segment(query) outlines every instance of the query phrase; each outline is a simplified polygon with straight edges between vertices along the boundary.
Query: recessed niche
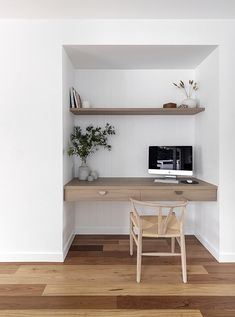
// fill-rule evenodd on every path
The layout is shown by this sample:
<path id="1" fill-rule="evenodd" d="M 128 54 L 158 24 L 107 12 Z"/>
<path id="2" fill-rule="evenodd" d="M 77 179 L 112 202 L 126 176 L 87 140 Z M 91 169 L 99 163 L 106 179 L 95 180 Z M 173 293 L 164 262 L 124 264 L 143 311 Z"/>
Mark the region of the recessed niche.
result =
<path id="1" fill-rule="evenodd" d="M 218 46 L 212 45 L 66 45 L 64 47 L 75 69 L 194 69 Z"/>

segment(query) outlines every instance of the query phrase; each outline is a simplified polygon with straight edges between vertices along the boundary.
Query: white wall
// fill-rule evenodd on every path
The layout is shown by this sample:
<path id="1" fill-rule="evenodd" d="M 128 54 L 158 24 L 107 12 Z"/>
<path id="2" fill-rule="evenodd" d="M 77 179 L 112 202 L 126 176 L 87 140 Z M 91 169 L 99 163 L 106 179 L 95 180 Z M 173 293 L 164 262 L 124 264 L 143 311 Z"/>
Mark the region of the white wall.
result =
<path id="1" fill-rule="evenodd" d="M 1 207 L 0 254 L 0 261 L 55 261 L 62 260 L 62 204 L 63 200 L 62 175 L 62 122 L 61 93 L 62 82 L 61 47 L 57 46 L 58 40 L 51 28 L 47 28 L 50 24 L 28 22 L 0 21 L 0 103 L 1 107 L 0 126 L 1 157 L 0 168 Z"/>
<path id="2" fill-rule="evenodd" d="M 63 112 L 63 186 L 73 178 L 74 168 L 73 159 L 68 157 L 67 153 L 68 145 L 68 141 L 74 125 L 74 118 L 72 114 L 68 111 L 68 107 L 70 103 L 70 99 L 69 92 L 71 86 L 74 86 L 75 78 L 75 71 L 71 62 L 66 53 L 64 49 L 62 49 L 62 76 L 63 80 L 62 84 Z M 73 238 L 74 234 L 74 221 L 75 217 L 74 212 L 74 203 L 70 202 L 63 202 L 63 256 L 65 257 Z"/>
<path id="3" fill-rule="evenodd" d="M 200 104 L 206 108 L 206 111 L 196 117 L 195 134 L 195 157 L 197 168 L 197 177 L 214 184 L 219 185 L 219 131 L 219 102 L 220 98 L 219 91 L 219 47 L 196 68 L 196 79 L 199 83 L 199 88 L 197 95 L 200 101 Z M 219 258 L 219 201 L 212 203 L 197 203 L 195 213 L 195 232 L 197 236 L 209 249 L 216 258 Z"/>
<path id="4" fill-rule="evenodd" d="M 113 147 L 111 152 L 100 150 L 89 158 L 89 163 L 93 169 L 97 169 L 100 175 L 105 177 L 112 176 L 148 176 L 147 170 L 148 164 L 148 146 L 157 144 L 190 145 L 194 143 L 194 116 L 179 116 L 176 121 L 175 116 L 75 116 L 75 124 L 85 127 L 89 124 L 100 125 L 104 125 L 108 122 L 116 127 L 116 135 L 109 138 Z M 123 107 L 159 107 L 165 102 L 171 101 L 179 103 L 185 98 L 182 93 L 173 86 L 172 82 L 182 80 L 194 79 L 194 71 L 190 70 L 100 70 L 76 70 L 76 81 L 75 85 L 83 100 L 88 100 L 96 107 L 122 106 Z"/>
<path id="5" fill-rule="evenodd" d="M 76 70 L 76 87 L 81 94 L 82 100 L 89 100 L 93 107 L 161 107 L 164 103 L 173 102 L 180 104 L 185 97 L 182 91 L 173 86 L 173 82 L 179 82 L 179 80 L 189 81 L 188 79 L 194 78 L 194 71 L 187 69 L 180 70 L 178 69 L 171 69 L 159 70 L 155 69 L 149 70 L 141 70 L 143 69 L 131 70 Z"/>
<path id="6" fill-rule="evenodd" d="M 62 136 L 62 97 L 61 93 L 62 81 L 62 44 L 99 45 L 106 44 L 127 45 L 219 45 L 219 81 L 220 88 L 219 141 L 220 231 L 220 260 L 235 260 L 235 242 L 234 229 L 235 215 L 233 210 L 234 200 L 234 186 L 235 166 L 230 162 L 235 155 L 234 139 L 235 129 L 234 121 L 235 113 L 233 88 L 235 68 L 235 43 L 231 40 L 235 35 L 235 22 L 223 20 L 206 21 L 202 20 L 185 21 L 155 20 L 129 20 L 95 20 L 38 21 L 0 20 L 0 27 L 0 102 L 1 106 L 0 127 L 0 139 L 2 152 L 0 157 L 1 215 L 0 240 L 1 260 L 61 260 L 63 256 L 63 197 L 62 156 L 63 147 Z"/>
<path id="7" fill-rule="evenodd" d="M 235 157 L 235 149 L 234 145 L 235 129 L 234 120 L 235 116 L 234 97 L 234 81 L 235 61 L 234 57 L 235 47 L 235 43 L 230 38 L 234 36 L 230 28 L 226 34 L 226 38 L 224 38 L 225 44 L 220 46 L 219 55 L 220 53 L 220 68 L 219 72 L 220 90 L 219 130 L 219 157 L 220 161 L 219 178 L 220 191 L 219 192 L 220 214 L 219 222 L 220 224 L 220 254 L 219 259 L 220 261 L 235 262 L 235 239 L 234 230 L 235 216 L 234 212 L 235 172 L 235 166 L 232 159 Z M 234 29 L 234 23 L 230 26 Z"/>
<path id="8" fill-rule="evenodd" d="M 75 116 L 75 125 L 86 127 L 89 123 L 98 126 L 104 126 L 107 122 L 115 126 L 116 135 L 109 138 L 112 148 L 111 153 L 101 149 L 88 159 L 88 165 L 99 172 L 100 176 L 107 177 L 148 177 L 148 145 L 194 145 L 194 124 L 195 118 L 191 116 L 180 116 L 176 118 L 171 116 Z M 94 107 L 161 107 L 163 103 L 171 101 L 179 104 L 185 98 L 181 91 L 174 87 L 172 83 L 181 80 L 187 81 L 194 78 L 194 70 L 77 70 L 75 85 L 83 100 L 89 100 Z M 128 233 L 129 229 L 128 221 L 129 209 L 129 203 L 97 202 L 82 202 L 76 204 L 76 218 L 75 225 L 77 233 Z M 193 206 L 188 215 L 188 220 L 185 232 L 194 233 L 194 217 Z M 75 160 L 76 166 L 80 164 L 79 160 Z"/>

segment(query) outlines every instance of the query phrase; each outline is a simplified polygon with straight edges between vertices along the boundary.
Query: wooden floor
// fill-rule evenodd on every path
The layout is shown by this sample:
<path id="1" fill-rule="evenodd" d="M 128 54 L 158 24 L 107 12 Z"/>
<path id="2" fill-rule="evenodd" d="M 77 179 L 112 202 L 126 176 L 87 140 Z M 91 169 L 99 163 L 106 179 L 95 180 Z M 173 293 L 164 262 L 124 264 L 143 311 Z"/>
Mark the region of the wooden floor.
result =
<path id="1" fill-rule="evenodd" d="M 180 258 L 174 257 L 143 257 L 142 281 L 139 285 L 135 282 L 136 256 L 129 257 L 129 244 L 127 236 L 76 236 L 64 263 L 28 263 L 0 264 L 0 316 L 9 317 L 50 316 L 110 317 L 114 316 L 129 317 L 162 317 L 235 317 L 235 264 L 219 264 L 199 242 L 194 236 L 188 236 L 186 240 L 188 271 L 188 284 L 182 284 L 181 279 L 181 273 Z M 170 241 L 164 240 L 155 241 L 149 239 L 144 242 L 144 250 L 149 251 L 170 249 Z"/>

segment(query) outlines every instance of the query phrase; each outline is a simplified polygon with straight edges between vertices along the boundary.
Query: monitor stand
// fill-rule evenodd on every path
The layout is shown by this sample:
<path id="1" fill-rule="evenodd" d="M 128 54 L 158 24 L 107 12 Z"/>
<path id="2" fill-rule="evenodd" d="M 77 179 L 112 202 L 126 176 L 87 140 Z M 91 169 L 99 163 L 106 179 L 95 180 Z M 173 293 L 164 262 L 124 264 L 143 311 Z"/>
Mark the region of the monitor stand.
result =
<path id="1" fill-rule="evenodd" d="M 176 176 L 177 175 L 166 175 L 162 176 L 156 176 L 158 177 L 154 179 L 154 182 L 163 183 L 169 183 L 178 184 L 179 182 L 179 181 Z"/>
<path id="2" fill-rule="evenodd" d="M 175 175 L 160 175 L 155 177 L 158 179 L 177 179 L 177 176 Z"/>

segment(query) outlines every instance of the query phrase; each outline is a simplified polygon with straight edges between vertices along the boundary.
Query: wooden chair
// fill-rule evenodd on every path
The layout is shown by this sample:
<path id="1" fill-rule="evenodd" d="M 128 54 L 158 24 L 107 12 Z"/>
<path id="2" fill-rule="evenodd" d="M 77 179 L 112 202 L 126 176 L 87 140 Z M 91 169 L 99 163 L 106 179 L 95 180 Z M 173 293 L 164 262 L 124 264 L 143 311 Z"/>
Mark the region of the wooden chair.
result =
<path id="1" fill-rule="evenodd" d="M 183 282 L 187 283 L 185 240 L 183 229 L 185 210 L 186 212 L 187 201 L 166 203 L 158 202 L 160 203 L 139 201 L 130 198 L 132 208 L 130 214 L 130 255 L 133 255 L 133 241 L 135 241 L 137 248 L 137 282 L 139 283 L 141 279 L 141 264 L 142 256 L 181 256 L 182 272 Z M 155 238 L 171 238 L 171 252 L 154 252 L 142 253 L 142 237 Z M 156 215 L 142 215 L 137 211 L 137 207 L 142 210 L 145 207 L 151 207 L 158 212 Z M 175 238 L 180 246 L 180 253 L 175 253 Z M 180 215 L 175 214 L 177 209 Z"/>

